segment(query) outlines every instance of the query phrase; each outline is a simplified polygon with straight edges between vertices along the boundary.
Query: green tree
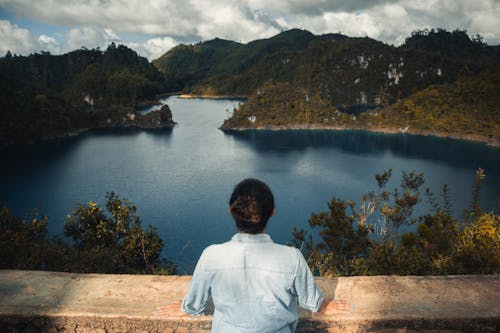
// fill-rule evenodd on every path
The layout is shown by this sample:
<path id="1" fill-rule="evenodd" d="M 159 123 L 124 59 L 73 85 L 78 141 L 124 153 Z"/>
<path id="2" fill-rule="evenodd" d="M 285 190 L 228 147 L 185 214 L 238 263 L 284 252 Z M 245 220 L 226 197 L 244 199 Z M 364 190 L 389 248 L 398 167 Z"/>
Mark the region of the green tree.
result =
<path id="1" fill-rule="evenodd" d="M 37 210 L 25 220 L 17 218 L 5 206 L 0 209 L 0 269 L 38 269 L 42 267 L 44 246 L 47 229 L 48 218 L 39 214 Z"/>
<path id="2" fill-rule="evenodd" d="M 74 210 L 73 215 L 68 215 L 64 227 L 64 235 L 71 238 L 71 243 L 59 237 L 47 238 L 48 218 L 39 214 L 37 210 L 25 220 L 17 218 L 6 208 L 0 208 L 0 269 L 34 269 L 88 273 L 175 274 L 175 267 L 172 262 L 165 259 L 159 259 L 163 244 L 154 227 L 143 228 L 135 207 L 127 199 L 123 199 L 111 192 L 106 195 L 106 212 L 94 202 L 90 201 L 85 205 L 80 205 Z"/>
<path id="3" fill-rule="evenodd" d="M 357 258 L 365 256 L 369 246 L 370 241 L 368 237 L 370 229 L 365 225 L 357 223 L 356 219 L 352 213 L 354 209 L 354 203 L 335 198 L 328 203 L 328 211 L 317 214 L 312 214 L 308 224 L 314 229 L 317 229 L 321 240 L 317 243 L 313 243 L 311 238 L 307 241 L 307 234 L 305 230 L 293 230 L 294 238 L 293 244 L 299 248 L 306 251 L 305 255 L 310 266 L 313 271 L 323 276 L 354 275 L 354 263 Z M 347 210 L 349 209 L 351 214 Z"/>
<path id="4" fill-rule="evenodd" d="M 67 216 L 64 228 L 64 234 L 72 239 L 78 259 L 77 264 L 82 270 L 95 271 L 106 273 L 153 273 L 159 271 L 172 274 L 175 270 L 172 263 L 159 260 L 163 242 L 157 234 L 155 228 L 149 225 L 147 229 L 143 229 L 136 207 L 129 201 L 110 192 L 106 196 L 106 207 L 109 215 L 93 201 L 89 201 L 86 205 L 80 205 L 76 208 L 71 216 Z"/>
<path id="5" fill-rule="evenodd" d="M 450 193 L 448 186 L 442 186 L 440 201 L 428 188 L 425 192 L 432 212 L 421 216 L 414 217 L 414 209 L 421 200 L 421 188 L 424 183 L 424 175 L 413 171 L 402 173 L 400 187 L 391 191 L 385 190 L 392 173 L 391 169 L 376 176 L 379 189 L 375 192 L 370 192 L 362 196 L 359 206 L 352 202 L 334 198 L 328 203 L 329 211 L 311 215 L 309 223 L 318 233 L 317 237 L 304 230 L 292 229 L 292 245 L 300 248 L 313 271 L 321 275 L 377 275 L 480 274 L 500 272 L 500 217 L 494 213 L 483 213 L 479 203 L 479 193 L 485 177 L 484 170 L 480 169 L 476 172 L 472 208 L 466 215 L 466 219 L 462 224 L 452 216 Z M 404 225 L 408 226 L 417 223 L 415 231 L 400 233 L 399 228 Z"/>

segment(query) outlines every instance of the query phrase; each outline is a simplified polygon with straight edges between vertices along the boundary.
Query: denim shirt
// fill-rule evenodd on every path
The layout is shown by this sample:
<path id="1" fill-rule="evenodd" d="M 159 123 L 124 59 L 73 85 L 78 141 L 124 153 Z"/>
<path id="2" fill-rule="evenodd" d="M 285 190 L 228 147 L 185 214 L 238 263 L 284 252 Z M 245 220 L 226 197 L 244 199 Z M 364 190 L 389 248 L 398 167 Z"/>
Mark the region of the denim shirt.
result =
<path id="1" fill-rule="evenodd" d="M 298 249 L 274 243 L 268 234 L 248 234 L 238 233 L 228 242 L 207 247 L 203 252 L 195 268 L 189 290 L 182 303 L 182 311 L 194 315 L 202 313 L 211 294 L 215 308 L 212 325 L 212 332 L 222 333 L 251 332 L 257 333 L 276 332 L 294 332 L 298 321 L 296 303 L 307 310 L 318 311 L 323 300 L 323 294 L 316 285 L 312 274 L 303 256 Z"/>

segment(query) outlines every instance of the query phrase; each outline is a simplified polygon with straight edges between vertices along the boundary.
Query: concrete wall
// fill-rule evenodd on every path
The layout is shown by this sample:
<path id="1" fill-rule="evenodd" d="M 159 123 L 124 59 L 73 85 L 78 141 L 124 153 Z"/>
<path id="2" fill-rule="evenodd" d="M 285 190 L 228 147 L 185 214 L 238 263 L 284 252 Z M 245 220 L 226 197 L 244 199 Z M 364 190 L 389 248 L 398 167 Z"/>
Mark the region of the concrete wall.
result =
<path id="1" fill-rule="evenodd" d="M 80 274 L 50 272 L 0 270 L 0 332 L 97 332 L 101 333 L 124 332 L 158 332 L 171 333 L 210 332 L 211 314 L 195 317 L 158 319 L 151 314 L 154 308 L 182 298 L 186 292 L 191 278 L 187 276 L 155 276 Z M 482 276 L 399 277 L 389 276 L 334 278 L 318 278 L 317 282 L 327 297 L 346 300 L 353 305 L 349 312 L 330 317 L 326 317 L 302 311 L 298 332 L 358 333 L 365 332 L 393 333 L 416 332 L 448 333 L 457 332 L 500 332 L 500 275 Z"/>

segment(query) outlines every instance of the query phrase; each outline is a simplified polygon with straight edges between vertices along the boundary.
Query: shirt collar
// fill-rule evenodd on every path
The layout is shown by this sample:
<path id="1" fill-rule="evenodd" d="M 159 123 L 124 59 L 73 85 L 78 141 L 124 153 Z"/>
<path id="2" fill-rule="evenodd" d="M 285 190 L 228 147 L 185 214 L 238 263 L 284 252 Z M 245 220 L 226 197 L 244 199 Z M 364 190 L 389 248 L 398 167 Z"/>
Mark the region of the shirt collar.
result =
<path id="1" fill-rule="evenodd" d="M 271 238 L 268 234 L 256 234 L 240 233 L 236 233 L 231 239 L 232 241 L 244 243 L 268 243 L 273 242 Z"/>

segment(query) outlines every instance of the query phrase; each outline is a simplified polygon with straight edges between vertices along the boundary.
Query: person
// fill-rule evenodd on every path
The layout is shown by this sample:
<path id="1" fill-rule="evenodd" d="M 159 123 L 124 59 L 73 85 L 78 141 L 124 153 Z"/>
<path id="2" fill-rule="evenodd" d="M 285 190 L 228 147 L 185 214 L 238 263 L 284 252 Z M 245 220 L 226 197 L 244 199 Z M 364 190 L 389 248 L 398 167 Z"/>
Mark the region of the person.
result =
<path id="1" fill-rule="evenodd" d="M 266 231 L 268 221 L 274 214 L 274 197 L 269 187 L 263 182 L 257 179 L 245 179 L 236 185 L 229 201 L 229 212 L 236 224 L 237 232 L 228 242 L 207 247 L 203 252 L 195 268 L 189 290 L 183 300 L 175 302 L 169 305 L 156 308 L 155 312 L 157 316 L 166 317 L 202 314 L 205 308 L 210 295 L 213 299 L 214 309 L 212 325 L 212 332 L 222 333 L 249 332 L 261 333 L 272 332 L 287 333 L 295 331 L 298 321 L 296 302 L 302 308 L 327 315 L 348 310 L 348 304 L 344 301 L 324 301 L 322 292 L 317 286 L 305 259 L 297 248 L 274 243 Z"/>

